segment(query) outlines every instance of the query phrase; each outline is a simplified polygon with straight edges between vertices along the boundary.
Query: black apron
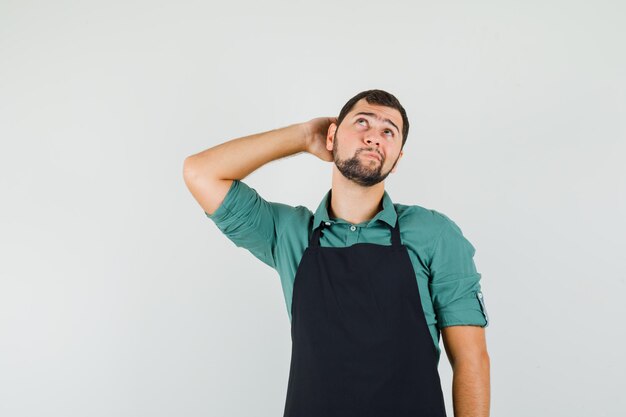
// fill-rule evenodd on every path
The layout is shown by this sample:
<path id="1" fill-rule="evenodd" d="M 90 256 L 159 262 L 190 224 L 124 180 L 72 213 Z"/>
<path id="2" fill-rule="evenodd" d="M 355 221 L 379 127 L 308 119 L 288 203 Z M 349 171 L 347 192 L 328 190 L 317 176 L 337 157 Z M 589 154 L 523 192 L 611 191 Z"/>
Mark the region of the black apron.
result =
<path id="1" fill-rule="evenodd" d="M 346 247 L 320 247 L 319 242 L 324 222 L 315 228 L 296 272 L 293 291 L 291 332 L 292 340 L 292 353 L 284 417 L 446 417 L 445 406 L 437 366 L 437 351 L 429 332 L 422 306 L 415 273 L 406 246 L 401 244 L 399 222 L 391 230 L 391 246 L 368 243 L 359 243 Z"/>

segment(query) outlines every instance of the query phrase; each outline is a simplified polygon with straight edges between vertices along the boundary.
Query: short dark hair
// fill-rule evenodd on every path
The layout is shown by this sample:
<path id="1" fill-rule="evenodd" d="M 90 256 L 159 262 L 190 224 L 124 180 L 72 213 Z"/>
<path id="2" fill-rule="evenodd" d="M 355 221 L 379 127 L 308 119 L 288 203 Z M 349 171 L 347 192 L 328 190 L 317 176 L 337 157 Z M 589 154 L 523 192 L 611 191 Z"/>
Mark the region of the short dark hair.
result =
<path id="1" fill-rule="evenodd" d="M 406 111 L 395 96 L 385 91 L 377 89 L 373 89 L 371 90 L 362 91 L 353 97 L 343 106 L 337 119 L 337 126 L 339 126 L 345 117 L 352 109 L 357 102 L 364 97 L 369 104 L 380 105 L 390 107 L 398 110 L 402 117 L 402 148 L 403 148 L 407 138 L 409 130 L 409 123 Z"/>

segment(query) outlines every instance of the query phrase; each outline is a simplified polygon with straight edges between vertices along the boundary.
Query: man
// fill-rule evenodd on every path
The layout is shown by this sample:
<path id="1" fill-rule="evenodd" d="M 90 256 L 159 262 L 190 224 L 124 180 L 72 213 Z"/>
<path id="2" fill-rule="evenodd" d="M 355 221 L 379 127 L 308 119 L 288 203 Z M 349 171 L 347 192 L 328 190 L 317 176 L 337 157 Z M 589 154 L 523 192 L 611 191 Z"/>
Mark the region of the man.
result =
<path id="1" fill-rule="evenodd" d="M 394 204 L 384 188 L 384 179 L 397 170 L 409 129 L 407 114 L 395 96 L 379 89 L 361 92 L 347 102 L 337 118 L 325 117 L 229 141 L 186 158 L 183 175 L 190 191 L 208 216 L 229 239 L 278 271 L 291 323 L 292 355 L 284 417 L 419 417 L 438 417 L 446 415 L 437 366 L 440 354 L 439 331 L 453 371 L 453 400 L 455 417 L 484 417 L 489 415 L 490 390 L 489 363 L 484 330 L 488 320 L 473 259 L 474 249 L 451 219 L 439 212 L 414 205 Z M 313 214 L 308 208 L 266 201 L 241 180 L 267 162 L 305 151 L 333 164 L 332 187 Z"/>

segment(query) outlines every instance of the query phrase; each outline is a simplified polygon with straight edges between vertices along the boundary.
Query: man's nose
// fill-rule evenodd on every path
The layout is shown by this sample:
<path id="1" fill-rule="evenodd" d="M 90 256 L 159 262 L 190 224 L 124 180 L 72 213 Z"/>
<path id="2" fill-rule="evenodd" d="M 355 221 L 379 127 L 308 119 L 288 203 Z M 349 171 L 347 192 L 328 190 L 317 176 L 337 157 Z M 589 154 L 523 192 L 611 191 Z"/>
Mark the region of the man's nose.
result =
<path id="1" fill-rule="evenodd" d="M 371 145 L 379 146 L 379 139 L 377 138 L 372 134 L 367 134 L 365 137 L 365 141 L 368 145 L 373 146 Z"/>

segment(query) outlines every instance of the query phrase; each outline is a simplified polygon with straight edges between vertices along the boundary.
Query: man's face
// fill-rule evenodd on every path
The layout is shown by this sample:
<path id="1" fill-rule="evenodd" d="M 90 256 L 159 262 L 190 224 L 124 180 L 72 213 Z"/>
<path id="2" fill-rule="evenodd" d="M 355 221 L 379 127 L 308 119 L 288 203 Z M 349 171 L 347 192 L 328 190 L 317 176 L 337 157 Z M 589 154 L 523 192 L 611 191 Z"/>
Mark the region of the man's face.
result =
<path id="1" fill-rule="evenodd" d="M 362 186 L 368 187 L 379 183 L 385 179 L 391 172 L 395 172 L 397 163 L 402 155 L 402 118 L 399 111 L 390 107 L 368 104 L 365 99 L 360 99 L 346 116 L 339 127 L 331 123 L 327 138 L 327 149 L 333 153 L 334 161 L 339 171 L 347 178 Z"/>

